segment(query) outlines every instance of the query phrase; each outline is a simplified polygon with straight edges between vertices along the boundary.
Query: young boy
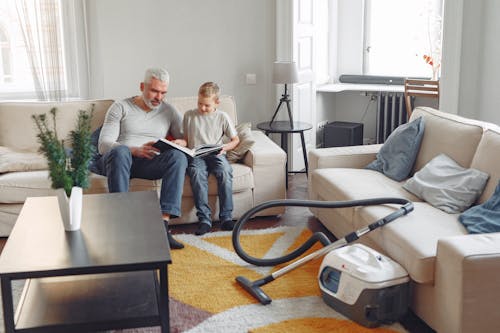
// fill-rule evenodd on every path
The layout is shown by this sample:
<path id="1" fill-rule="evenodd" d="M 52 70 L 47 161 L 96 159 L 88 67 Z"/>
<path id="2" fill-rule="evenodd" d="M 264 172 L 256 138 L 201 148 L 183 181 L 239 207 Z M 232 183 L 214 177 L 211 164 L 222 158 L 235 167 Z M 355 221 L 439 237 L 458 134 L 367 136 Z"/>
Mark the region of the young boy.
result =
<path id="1" fill-rule="evenodd" d="M 213 82 L 206 82 L 199 88 L 198 97 L 198 108 L 186 112 L 183 121 L 184 138 L 188 147 L 193 148 L 202 144 L 221 144 L 224 136 L 230 138 L 230 142 L 223 145 L 222 151 L 218 154 L 192 158 L 189 162 L 187 170 L 191 182 L 198 218 L 200 223 L 195 235 L 202 235 L 209 231 L 212 225 L 211 216 L 211 210 L 208 204 L 208 175 L 213 173 L 217 180 L 219 203 L 219 218 L 221 222 L 221 230 L 232 230 L 234 226 L 232 218 L 233 205 L 232 192 L 232 168 L 226 158 L 225 152 L 234 149 L 240 142 L 235 128 L 227 113 L 217 109 L 219 102 L 219 86 Z"/>

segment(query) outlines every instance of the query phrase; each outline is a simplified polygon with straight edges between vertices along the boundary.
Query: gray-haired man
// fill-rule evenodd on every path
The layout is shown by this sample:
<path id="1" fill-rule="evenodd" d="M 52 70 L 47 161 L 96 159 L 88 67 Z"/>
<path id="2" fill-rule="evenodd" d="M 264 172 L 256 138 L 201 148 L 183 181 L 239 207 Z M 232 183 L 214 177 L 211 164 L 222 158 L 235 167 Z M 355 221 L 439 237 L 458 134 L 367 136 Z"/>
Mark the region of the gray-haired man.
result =
<path id="1" fill-rule="evenodd" d="M 99 153 L 103 155 L 93 164 L 91 171 L 107 176 L 109 192 L 128 192 L 131 178 L 156 179 L 162 179 L 160 195 L 160 206 L 167 230 L 168 238 L 172 249 L 184 248 L 183 244 L 174 239 L 168 228 L 168 222 L 170 218 L 180 216 L 181 212 L 181 199 L 187 163 L 187 158 L 183 153 L 175 149 L 167 150 L 161 154 L 152 144 L 159 138 L 166 138 L 169 134 L 176 139 L 182 139 L 182 116 L 173 106 L 163 101 L 168 89 L 169 81 L 169 75 L 166 70 L 159 68 L 146 69 L 144 81 L 140 85 L 141 95 L 114 102 L 108 110 L 100 133 L 98 147 Z"/>

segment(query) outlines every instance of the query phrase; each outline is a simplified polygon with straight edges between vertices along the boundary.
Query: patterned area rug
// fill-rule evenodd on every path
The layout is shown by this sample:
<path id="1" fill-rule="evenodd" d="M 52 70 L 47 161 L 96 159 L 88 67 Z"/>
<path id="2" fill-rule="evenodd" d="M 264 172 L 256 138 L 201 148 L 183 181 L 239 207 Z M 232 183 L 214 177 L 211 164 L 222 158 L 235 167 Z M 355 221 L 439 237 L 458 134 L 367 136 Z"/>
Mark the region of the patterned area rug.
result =
<path id="1" fill-rule="evenodd" d="M 241 275 L 253 281 L 269 274 L 278 268 L 268 267 L 257 267 L 247 263 L 238 257 L 233 248 L 231 238 L 231 232 L 213 232 L 203 236 L 187 235 L 175 235 L 187 246 L 184 250 L 172 251 L 173 264 L 169 268 L 169 284 L 171 320 L 171 332 L 218 332 L 252 332 L 256 333 L 275 332 L 407 332 L 399 323 L 374 329 L 369 329 L 352 322 L 333 310 L 322 301 L 320 291 L 316 281 L 321 259 L 309 263 L 264 286 L 263 290 L 274 300 L 270 305 L 263 306 L 245 292 L 235 281 L 235 277 Z M 312 234 L 308 229 L 301 227 L 280 227 L 271 229 L 242 231 L 241 243 L 246 252 L 253 256 L 270 258 L 283 255 L 304 242 Z M 309 252 L 320 248 L 319 244 Z"/>
<path id="2" fill-rule="evenodd" d="M 278 268 L 256 267 L 241 260 L 234 251 L 231 239 L 231 232 L 212 232 L 200 237 L 186 234 L 175 236 L 187 246 L 184 250 L 172 251 L 173 264 L 169 268 L 169 284 L 171 332 L 227 333 L 250 332 L 254 333 L 303 332 L 313 333 L 320 332 L 355 333 L 408 332 L 398 323 L 373 329 L 366 328 L 349 320 L 329 307 L 322 301 L 316 279 L 321 259 L 309 263 L 264 286 L 263 290 L 273 299 L 271 305 L 263 306 L 245 292 L 235 281 L 235 277 L 241 275 L 253 281 L 269 274 Z M 256 230 L 246 230 L 241 233 L 241 243 L 246 252 L 255 257 L 273 258 L 287 253 L 301 244 L 311 235 L 310 231 L 302 227 L 279 227 L 270 229 Z M 114 333 L 160 333 L 159 327 L 119 330 Z M 23 285 L 22 281 L 16 281 L 14 288 L 14 299 L 16 304 Z M 0 333 L 4 330 L 0 307 Z M 309 253 L 320 248 L 317 244 Z"/>

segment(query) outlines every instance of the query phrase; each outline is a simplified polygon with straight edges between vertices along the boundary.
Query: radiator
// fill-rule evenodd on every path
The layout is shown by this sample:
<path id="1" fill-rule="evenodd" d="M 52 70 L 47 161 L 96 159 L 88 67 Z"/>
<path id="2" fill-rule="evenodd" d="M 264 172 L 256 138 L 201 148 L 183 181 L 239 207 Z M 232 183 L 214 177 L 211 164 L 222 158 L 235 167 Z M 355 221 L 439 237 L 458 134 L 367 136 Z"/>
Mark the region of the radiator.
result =
<path id="1" fill-rule="evenodd" d="M 377 143 L 384 143 L 387 138 L 398 126 L 407 122 L 407 114 L 405 102 L 404 93 L 388 92 L 379 92 L 378 97 L 376 125 L 376 139 Z"/>

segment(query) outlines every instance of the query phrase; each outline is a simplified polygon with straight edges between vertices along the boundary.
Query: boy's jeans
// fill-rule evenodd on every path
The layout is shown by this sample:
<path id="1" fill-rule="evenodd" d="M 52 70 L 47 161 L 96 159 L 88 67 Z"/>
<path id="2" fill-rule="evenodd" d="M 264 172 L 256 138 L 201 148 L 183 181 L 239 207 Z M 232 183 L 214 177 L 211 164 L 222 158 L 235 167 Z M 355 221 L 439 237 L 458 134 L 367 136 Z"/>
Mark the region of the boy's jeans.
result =
<path id="1" fill-rule="evenodd" d="M 213 173 L 217 180 L 219 203 L 219 217 L 220 221 L 232 220 L 233 203 L 232 190 L 233 171 L 225 155 L 210 155 L 200 158 L 194 158 L 190 160 L 187 172 L 190 178 L 198 218 L 201 223 L 205 223 L 211 226 L 211 210 L 208 204 L 208 177 L 209 173 Z"/>
<path id="2" fill-rule="evenodd" d="M 185 154 L 175 149 L 170 149 L 157 156 L 150 160 L 142 158 L 132 157 L 130 150 L 127 146 L 122 145 L 112 149 L 102 156 L 95 162 L 91 165 L 90 170 L 95 173 L 107 176 L 108 186 L 109 192 L 128 192 L 131 178 L 137 178 L 153 180 L 158 179 L 162 180 L 160 195 L 160 206 L 162 213 L 166 213 L 171 215 L 171 217 L 177 217 L 181 215 L 181 201 L 187 164 L 187 158 Z"/>

